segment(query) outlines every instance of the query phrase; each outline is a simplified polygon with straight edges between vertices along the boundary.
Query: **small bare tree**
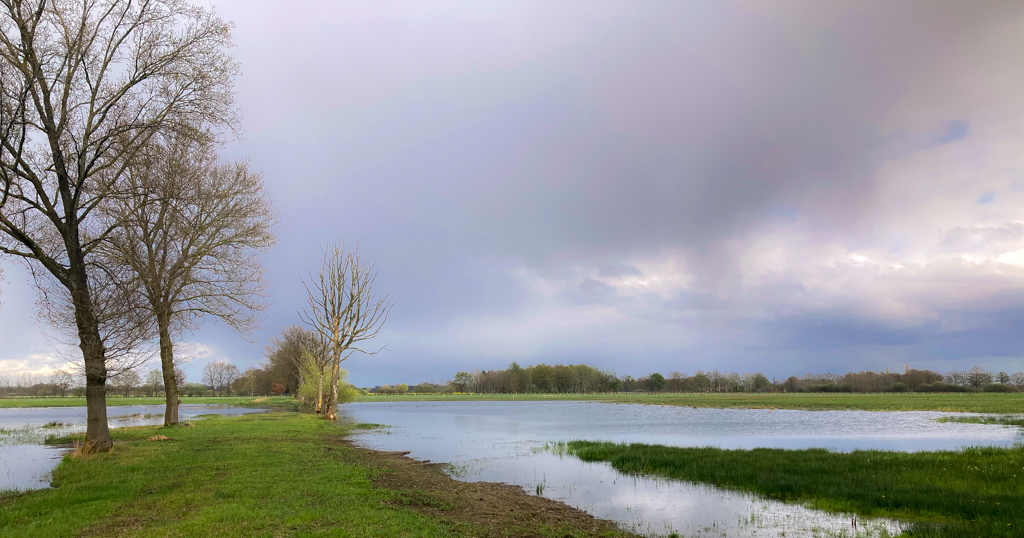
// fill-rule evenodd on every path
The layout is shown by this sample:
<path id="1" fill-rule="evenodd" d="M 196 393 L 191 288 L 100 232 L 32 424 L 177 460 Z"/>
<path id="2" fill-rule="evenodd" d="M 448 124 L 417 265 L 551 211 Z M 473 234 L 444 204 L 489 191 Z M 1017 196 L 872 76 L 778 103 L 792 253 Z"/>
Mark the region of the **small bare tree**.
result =
<path id="1" fill-rule="evenodd" d="M 225 51 L 230 44 L 230 27 L 208 11 L 184 0 L 111 1 L 3 0 L 0 4 L 0 254 L 10 255 L 46 272 L 67 292 L 85 368 L 87 408 L 86 450 L 107 451 L 112 445 L 106 418 L 106 358 L 89 261 L 96 248 L 119 223 L 106 218 L 96 209 L 120 193 L 125 168 L 158 132 L 200 122 L 231 125 L 235 122 L 231 82 L 239 69 Z"/>
<path id="2" fill-rule="evenodd" d="M 250 391 L 250 396 L 255 396 L 255 388 L 257 381 L 257 373 L 255 369 L 251 368 L 244 373 L 242 377 L 244 380 Z"/>
<path id="3" fill-rule="evenodd" d="M 217 395 L 216 389 L 221 376 L 220 375 L 220 371 L 224 363 L 221 361 L 214 361 L 205 365 L 203 371 L 203 384 L 210 387 L 213 396 Z"/>
<path id="4" fill-rule="evenodd" d="M 264 194 L 262 177 L 249 171 L 247 162 L 218 163 L 209 138 L 195 129 L 159 138 L 126 169 L 126 195 L 103 208 L 121 225 L 100 248 L 105 265 L 130 273 L 129 282 L 136 282 L 149 317 L 156 324 L 165 389 L 165 425 L 178 423 L 178 389 L 174 374 L 174 336 L 184 330 L 197 328 L 199 319 L 211 315 L 248 337 L 258 326 L 258 313 L 263 310 L 266 285 L 257 256 L 275 244 L 271 230 L 276 214 Z"/>
<path id="5" fill-rule="evenodd" d="M 341 378 L 340 363 L 356 352 L 373 355 L 385 348 L 370 351 L 363 348 L 363 344 L 376 337 L 386 321 L 392 307 L 392 295 L 375 296 L 372 289 L 377 275 L 373 265 L 361 261 L 358 249 L 345 251 L 344 245 L 335 245 L 325 249 L 323 266 L 317 275 L 310 274 L 310 282 L 303 281 L 307 292 L 308 308 L 299 315 L 326 343 L 330 361 L 329 388 L 323 408 L 323 417 L 332 420 L 337 420 L 338 389 Z"/>
<path id="6" fill-rule="evenodd" d="M 221 372 L 221 378 L 222 396 L 224 388 L 228 388 L 228 394 L 231 395 L 231 386 L 233 382 L 241 376 L 241 372 L 234 364 L 227 363 Z"/>
<path id="7" fill-rule="evenodd" d="M 146 376 L 146 383 L 150 388 L 154 397 L 159 393 L 159 389 L 160 385 L 163 381 L 162 373 L 160 369 L 153 369 L 148 372 Z"/>
<path id="8" fill-rule="evenodd" d="M 118 373 L 118 374 L 111 377 L 112 382 L 114 389 L 124 390 L 124 397 L 129 397 L 130 392 L 141 384 L 142 380 L 140 375 L 133 369 L 129 369 Z"/>
<path id="9" fill-rule="evenodd" d="M 60 393 L 61 397 L 65 397 L 67 390 L 74 384 L 74 377 L 72 373 L 62 369 L 58 369 L 53 372 L 50 377 L 50 382 L 56 386 Z"/>

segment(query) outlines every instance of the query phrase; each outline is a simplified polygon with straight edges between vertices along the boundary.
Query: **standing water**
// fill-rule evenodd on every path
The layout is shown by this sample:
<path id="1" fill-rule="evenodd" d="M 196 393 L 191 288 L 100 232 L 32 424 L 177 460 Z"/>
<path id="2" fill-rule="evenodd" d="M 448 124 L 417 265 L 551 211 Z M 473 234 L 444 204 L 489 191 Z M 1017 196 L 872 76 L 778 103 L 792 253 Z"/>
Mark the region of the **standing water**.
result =
<path id="1" fill-rule="evenodd" d="M 344 406 L 347 419 L 390 426 L 357 436 L 358 443 L 376 450 L 409 451 L 412 458 L 450 463 L 450 473 L 459 480 L 502 482 L 519 485 L 530 492 L 563 502 L 645 534 L 729 537 L 899 535 L 899 522 L 887 520 L 858 521 L 855 531 L 852 515 L 838 515 L 694 483 L 623 475 L 606 463 L 586 463 L 548 449 L 560 441 L 585 440 L 657 444 L 671 446 L 712 446 L 724 448 L 824 448 L 837 451 L 872 449 L 900 451 L 955 450 L 970 445 L 1011 446 L 1020 441 L 1016 430 L 997 426 L 935 421 L 951 413 L 925 412 L 897 412 L 701 409 L 584 402 L 458 402 L 358 403 Z"/>

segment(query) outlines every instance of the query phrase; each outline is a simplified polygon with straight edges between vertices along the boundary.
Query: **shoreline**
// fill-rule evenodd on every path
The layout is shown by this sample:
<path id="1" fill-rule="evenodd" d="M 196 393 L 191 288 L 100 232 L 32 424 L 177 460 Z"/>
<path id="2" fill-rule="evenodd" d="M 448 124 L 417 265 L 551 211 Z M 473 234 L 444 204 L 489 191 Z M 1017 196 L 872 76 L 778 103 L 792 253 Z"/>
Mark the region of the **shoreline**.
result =
<path id="1" fill-rule="evenodd" d="M 357 446 L 349 437 L 357 427 L 328 423 L 311 415 L 292 413 L 271 413 L 199 420 L 187 427 L 146 426 L 113 430 L 115 445 L 113 452 L 82 457 L 67 455 L 53 472 L 51 488 L 0 494 L 0 525 L 6 536 L 268 535 L 331 534 L 367 536 L 440 536 L 635 537 L 612 521 L 600 519 L 566 504 L 528 493 L 518 486 L 486 482 L 463 482 L 446 475 L 441 464 L 417 461 L 402 453 L 377 451 Z"/>

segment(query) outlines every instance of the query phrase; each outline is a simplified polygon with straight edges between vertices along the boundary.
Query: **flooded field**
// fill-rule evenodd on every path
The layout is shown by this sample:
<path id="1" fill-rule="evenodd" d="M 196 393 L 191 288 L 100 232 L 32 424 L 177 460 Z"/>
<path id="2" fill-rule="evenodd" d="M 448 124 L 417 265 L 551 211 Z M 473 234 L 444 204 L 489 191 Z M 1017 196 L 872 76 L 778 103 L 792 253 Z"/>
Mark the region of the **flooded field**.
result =
<path id="1" fill-rule="evenodd" d="M 1021 441 L 1017 428 L 935 421 L 952 413 L 702 409 L 575 402 L 414 402 L 406 403 L 359 403 L 344 406 L 349 420 L 389 425 L 356 438 L 362 445 L 379 450 L 408 451 L 413 458 L 451 464 L 451 475 L 463 480 L 504 482 L 519 485 L 529 492 L 562 501 L 603 518 L 614 519 L 643 534 L 728 537 L 795 536 L 881 536 L 900 533 L 898 521 L 859 521 L 852 516 L 836 515 L 699 484 L 622 475 L 605 463 L 587 463 L 557 454 L 556 443 L 576 439 L 647 443 L 674 446 L 713 446 L 725 448 L 825 448 L 838 451 L 865 449 L 905 451 L 958 449 L 969 445 L 1012 446 Z"/>
<path id="2" fill-rule="evenodd" d="M 36 489 L 49 486 L 49 473 L 59 462 L 67 450 L 43 445 L 47 436 L 61 436 L 85 431 L 86 421 L 86 407 L 53 407 L 49 408 L 20 408 L 0 409 L 0 491 Z M 109 428 L 149 425 L 163 424 L 164 405 L 129 406 L 108 407 Z M 266 411 L 262 409 L 234 407 L 217 404 L 182 404 L 179 409 L 179 417 L 182 421 L 192 419 L 204 414 L 235 415 Z"/>

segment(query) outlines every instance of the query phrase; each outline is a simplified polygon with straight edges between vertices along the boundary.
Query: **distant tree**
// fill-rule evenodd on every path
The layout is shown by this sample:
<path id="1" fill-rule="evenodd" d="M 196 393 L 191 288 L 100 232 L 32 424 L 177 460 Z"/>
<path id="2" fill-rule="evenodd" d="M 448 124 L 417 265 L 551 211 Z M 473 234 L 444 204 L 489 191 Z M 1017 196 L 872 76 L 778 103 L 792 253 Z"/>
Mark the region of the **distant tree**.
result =
<path id="1" fill-rule="evenodd" d="M 185 371 L 180 367 L 176 365 L 174 368 L 174 373 L 177 386 L 184 386 L 187 382 L 187 377 Z"/>
<path id="2" fill-rule="evenodd" d="M 452 384 L 456 392 L 467 392 L 473 381 L 473 376 L 467 372 L 461 371 L 456 373 L 452 380 Z"/>
<path id="3" fill-rule="evenodd" d="M 679 392 L 683 391 L 686 378 L 686 374 L 678 371 L 674 371 L 670 373 L 669 379 L 667 384 L 668 390 L 675 392 Z"/>
<path id="4" fill-rule="evenodd" d="M 279 337 L 271 337 L 269 345 L 264 349 L 264 355 L 268 365 L 268 369 L 274 380 L 286 386 L 286 392 L 296 395 L 302 380 L 301 365 L 303 361 L 303 352 L 312 349 L 310 342 L 313 337 L 310 331 L 298 325 L 292 325 L 284 328 Z"/>
<path id="5" fill-rule="evenodd" d="M 977 389 L 992 382 L 992 375 L 980 367 L 976 366 L 967 372 L 967 383 L 973 388 Z"/>
<path id="6" fill-rule="evenodd" d="M 206 387 L 201 383 L 185 383 L 179 386 L 184 388 L 181 392 L 183 395 L 191 397 L 202 396 L 206 396 Z"/>
<path id="7" fill-rule="evenodd" d="M 510 392 L 515 393 L 529 392 L 530 386 L 530 378 L 529 371 L 522 368 L 517 362 L 513 361 L 510 365 L 507 371 L 508 375 L 508 388 Z"/>
<path id="8" fill-rule="evenodd" d="M 117 389 L 124 391 L 124 396 L 128 397 L 131 390 L 140 385 L 142 381 L 140 375 L 133 369 L 120 372 L 113 379 L 113 386 Z"/>
<path id="9" fill-rule="evenodd" d="M 399 384 L 394 385 L 393 389 L 396 394 L 404 394 L 408 392 L 409 388 L 407 384 L 403 383 L 399 383 Z"/>
<path id="10" fill-rule="evenodd" d="M 996 382 L 1004 384 L 1011 384 L 1012 378 L 1008 373 L 1000 371 L 996 376 Z"/>
<path id="11" fill-rule="evenodd" d="M 245 385 L 249 392 L 250 396 L 254 396 L 259 375 L 259 370 L 255 368 L 248 368 L 243 374 L 241 378 L 244 381 Z"/>
<path id="12" fill-rule="evenodd" d="M 954 385 L 966 386 L 968 383 L 968 373 L 963 371 L 949 371 L 944 376 L 947 383 Z"/>
<path id="13" fill-rule="evenodd" d="M 146 380 L 147 384 L 150 388 L 154 397 L 159 393 L 159 388 L 163 380 L 163 375 L 160 369 L 152 369 L 147 373 Z"/>
<path id="14" fill-rule="evenodd" d="M 231 393 L 231 384 L 242 375 L 240 371 L 235 365 L 229 363 L 222 369 L 221 373 L 220 386 L 222 387 L 222 391 L 226 388 L 230 396 Z"/>
<path id="15" fill-rule="evenodd" d="M 759 373 L 754 374 L 751 381 L 751 390 L 757 392 L 761 392 L 767 389 L 771 384 L 768 378 L 762 373 L 758 372 Z"/>
<path id="16" fill-rule="evenodd" d="M 431 393 L 435 391 L 434 387 L 428 383 L 421 383 L 415 387 L 414 392 L 418 394 L 426 394 Z"/>
<path id="17" fill-rule="evenodd" d="M 663 390 L 666 385 L 666 378 L 661 374 L 656 372 L 649 375 L 649 384 L 652 391 L 657 392 Z"/>
<path id="18" fill-rule="evenodd" d="M 1012 380 L 1012 384 L 1018 388 L 1024 390 L 1024 373 L 1018 372 L 1011 375 Z"/>
<path id="19" fill-rule="evenodd" d="M 67 390 L 74 384 L 74 376 L 69 372 L 62 369 L 58 369 L 51 374 L 50 381 L 56 387 L 59 392 L 61 397 L 65 397 Z"/>
<path id="20" fill-rule="evenodd" d="M 696 391 L 701 392 L 708 392 L 711 388 L 711 382 L 708 376 L 702 371 L 698 371 L 692 378 L 694 387 Z"/>

